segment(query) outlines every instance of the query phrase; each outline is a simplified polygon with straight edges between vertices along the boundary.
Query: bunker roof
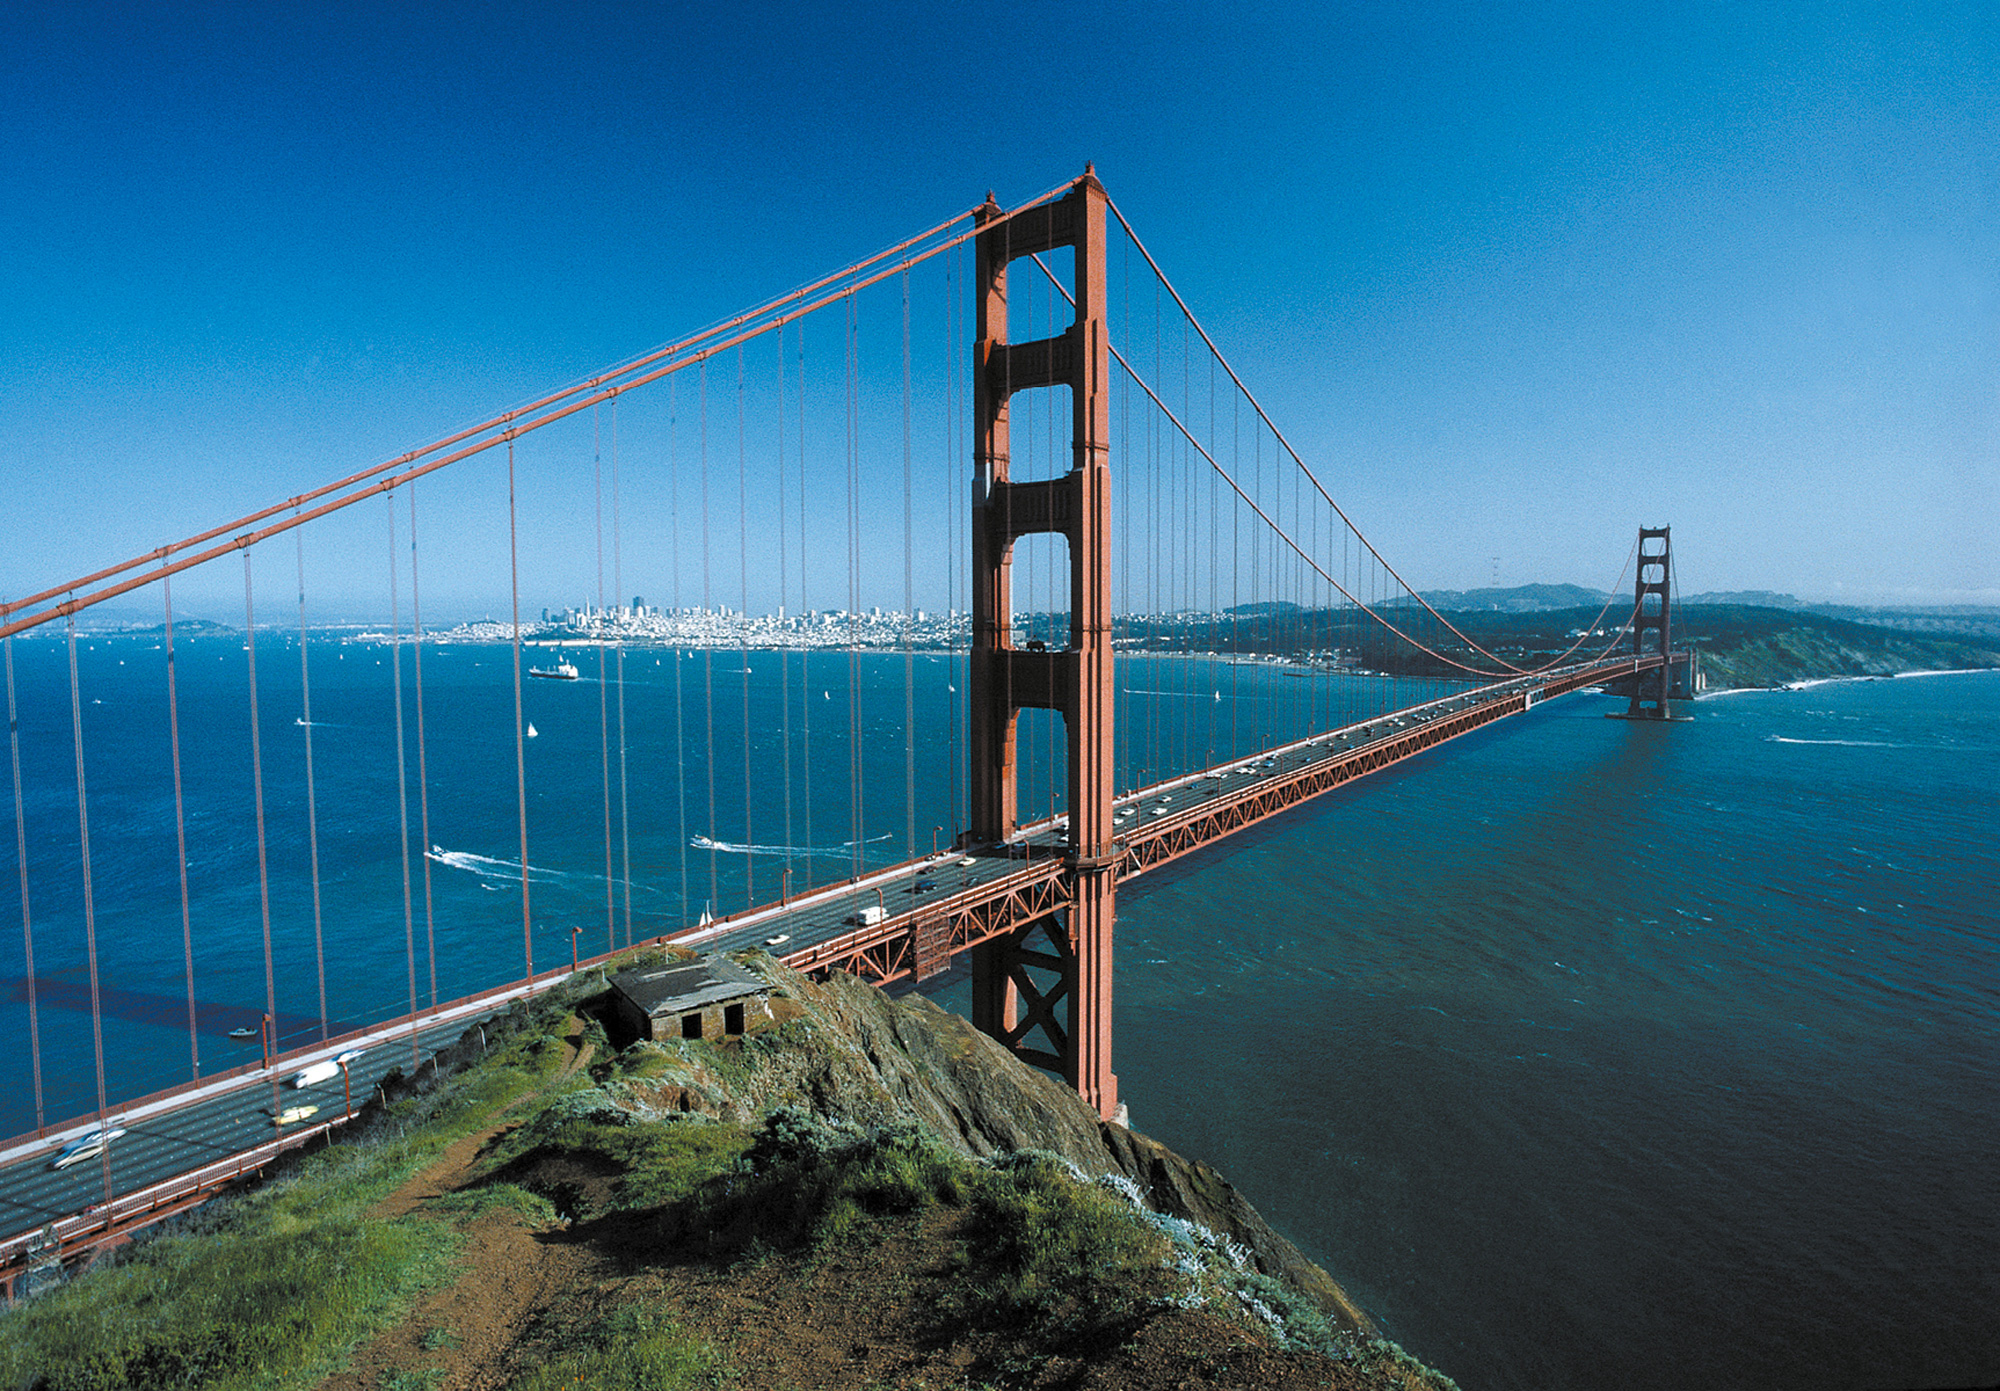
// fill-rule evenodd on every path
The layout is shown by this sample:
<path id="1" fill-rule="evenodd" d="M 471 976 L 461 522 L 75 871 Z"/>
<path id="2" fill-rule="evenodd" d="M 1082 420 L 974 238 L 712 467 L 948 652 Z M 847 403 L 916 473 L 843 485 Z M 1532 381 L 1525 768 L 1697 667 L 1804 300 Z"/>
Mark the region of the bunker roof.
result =
<path id="1" fill-rule="evenodd" d="M 713 1004 L 770 992 L 770 983 L 718 953 L 693 961 L 623 971 L 612 979 L 612 986 L 651 1017 L 698 1010 Z"/>

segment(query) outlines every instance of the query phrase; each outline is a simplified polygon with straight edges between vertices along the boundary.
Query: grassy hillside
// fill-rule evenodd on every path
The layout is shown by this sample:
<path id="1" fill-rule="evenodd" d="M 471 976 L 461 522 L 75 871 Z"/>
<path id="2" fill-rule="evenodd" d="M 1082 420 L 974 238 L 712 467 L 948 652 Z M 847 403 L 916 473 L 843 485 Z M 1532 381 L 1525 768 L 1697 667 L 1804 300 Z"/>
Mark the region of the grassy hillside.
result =
<path id="1" fill-rule="evenodd" d="M 1047 1097 L 1082 1103 L 921 1000 L 893 1001 L 851 980 L 818 986 L 752 957 L 782 988 L 783 1027 L 750 1038 L 612 1047 L 580 991 L 519 1008 L 487 1030 L 488 1052 L 372 1114 L 364 1138 L 301 1159 L 264 1184 L 153 1234 L 85 1275 L 0 1314 L 0 1384 L 66 1391 L 116 1387 L 338 1388 L 577 1387 L 1449 1387 L 1324 1298 L 1260 1269 L 1266 1258 L 1228 1232 L 1158 1210 L 1156 1185 L 1133 1181 L 1101 1145 L 1093 1168 L 1061 1153 L 1096 1132 Z M 925 1089 L 963 1099 L 967 1087 L 1050 1115 L 970 1116 L 949 1135 L 923 1123 Z M 982 1137 L 1007 1126 L 1044 1131 L 1055 1148 L 994 1148 Z M 1193 1166 L 1191 1188 L 1227 1189 L 1219 1177 Z"/>

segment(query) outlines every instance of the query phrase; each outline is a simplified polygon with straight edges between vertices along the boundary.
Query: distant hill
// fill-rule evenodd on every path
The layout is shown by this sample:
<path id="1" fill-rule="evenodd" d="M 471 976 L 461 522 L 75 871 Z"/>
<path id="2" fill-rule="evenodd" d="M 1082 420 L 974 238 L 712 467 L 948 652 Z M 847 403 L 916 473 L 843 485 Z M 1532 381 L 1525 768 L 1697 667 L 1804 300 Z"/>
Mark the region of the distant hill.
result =
<path id="1" fill-rule="evenodd" d="M 1894 674 L 1902 671 L 2000 667 L 2000 640 L 1985 632 L 1922 627 L 1901 622 L 1863 621 L 1807 608 L 1683 601 L 1674 608 L 1674 645 L 1697 648 L 1708 689 L 1773 686 L 1801 680 Z M 1583 627 L 1597 617 L 1599 605 L 1535 612 L 1460 610 L 1449 615 L 1467 635 L 1507 659 L 1524 665 L 1549 660 L 1572 646 Z M 1415 671 L 1414 662 L 1384 645 L 1377 661 Z M 1626 613 L 1618 611 L 1606 616 L 1600 632 L 1621 625 Z M 1581 650 L 1594 651 L 1602 645 L 1593 642 Z M 1848 610 L 1872 617 L 1874 611 Z"/>
<path id="2" fill-rule="evenodd" d="M 1530 584 L 1507 588 L 1484 588 L 1467 591 L 1426 591 L 1422 596 L 1433 608 L 1468 612 L 1531 613 L 1603 605 L 1609 596 L 1606 592 L 1569 584 Z"/>
<path id="3" fill-rule="evenodd" d="M 1752 606 L 1785 610 L 1807 609 L 1811 607 L 1790 594 L 1767 591 L 1716 591 L 1686 596 L 1680 601 L 1685 604 Z"/>

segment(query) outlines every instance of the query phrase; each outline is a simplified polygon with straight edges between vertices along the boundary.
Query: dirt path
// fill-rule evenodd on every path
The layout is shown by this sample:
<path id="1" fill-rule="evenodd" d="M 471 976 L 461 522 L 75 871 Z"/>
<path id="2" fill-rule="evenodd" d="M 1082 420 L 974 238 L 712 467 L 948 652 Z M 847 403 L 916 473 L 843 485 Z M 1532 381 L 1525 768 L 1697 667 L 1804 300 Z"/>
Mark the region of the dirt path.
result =
<path id="1" fill-rule="evenodd" d="M 510 1354 L 540 1315 L 566 1291 L 592 1279 L 598 1261 L 586 1248 L 545 1242 L 514 1213 L 495 1211 L 467 1224 L 460 1272 L 453 1284 L 420 1300 L 405 1320 L 357 1349 L 347 1369 L 321 1383 L 325 1391 L 372 1391 L 395 1371 L 436 1372 L 439 1391 L 481 1391 L 504 1386 Z M 385 1221 L 404 1216 L 464 1185 L 483 1149 L 517 1123 L 502 1119 L 524 1103 L 565 1083 L 592 1060 L 594 1044 L 584 1039 L 581 1022 L 572 1016 L 564 1025 L 565 1060 L 554 1078 L 544 1087 L 504 1106 L 478 1131 L 452 1144 L 433 1162 L 376 1205 L 368 1216 Z"/>

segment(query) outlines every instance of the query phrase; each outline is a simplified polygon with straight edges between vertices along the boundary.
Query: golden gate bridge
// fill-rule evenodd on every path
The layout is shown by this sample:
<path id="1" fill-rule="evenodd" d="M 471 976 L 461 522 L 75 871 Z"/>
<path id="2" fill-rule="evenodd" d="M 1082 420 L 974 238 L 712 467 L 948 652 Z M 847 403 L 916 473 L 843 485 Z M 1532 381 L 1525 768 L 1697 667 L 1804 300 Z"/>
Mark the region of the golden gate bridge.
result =
<path id="1" fill-rule="evenodd" d="M 714 952 L 761 947 L 796 969 L 915 983 L 968 967 L 975 1024 L 1022 1058 L 1060 1074 L 1107 1120 L 1121 1115 L 1112 1051 L 1113 931 L 1119 886 L 1312 798 L 1559 695 L 1589 686 L 1629 693 L 1628 718 L 1663 719 L 1690 683 L 1686 655 L 1672 648 L 1669 533 L 1642 528 L 1603 609 L 1563 651 L 1529 653 L 1484 647 L 1423 597 L 1359 529 L 1269 415 L 1090 171 L 1009 209 L 987 200 L 824 278 L 431 443 L 130 559 L 2 603 L 26 1030 L 8 1074 L 33 1085 L 34 1129 L 0 1145 L 0 1279 L 113 1242 L 341 1123 L 396 1056 L 411 1062 L 492 1011 L 656 939 Z M 92 823 L 90 694 L 77 658 L 79 616 L 131 596 L 157 601 L 177 900 L 149 907 L 179 929 L 185 1002 L 186 1080 L 136 1096 L 104 1031 L 120 988 L 107 979 L 99 880 L 133 845 Z M 307 534 L 319 556 L 384 555 L 386 696 L 393 706 L 393 795 L 365 813 L 396 825 L 390 886 L 403 926 L 403 998 L 357 1023 L 328 1003 L 328 886 L 364 872 L 339 863 L 315 761 L 312 663 L 344 640 L 308 615 Z M 441 637 L 504 642 L 513 759 L 509 844 L 484 857 L 519 889 L 519 963 L 483 951 L 473 993 L 440 998 L 434 839 L 449 800 L 434 761 L 450 717 L 435 693 Z M 528 686 L 536 675 L 573 678 L 579 650 L 597 692 L 592 875 L 602 882 L 602 924 L 537 917 L 537 781 L 530 776 Z M 240 567 L 249 794 L 228 828 L 190 823 L 174 601 Z M 261 993 L 255 1062 L 204 1071 L 197 943 L 210 910 L 189 884 L 205 838 L 252 839 Z M 631 662 L 661 648 L 673 656 L 673 757 L 639 769 L 636 867 Z M 66 717 L 74 818 L 30 817 L 22 747 Z M 429 581 L 506 590 L 507 618 L 451 631 L 424 627 L 419 526 Z M 16 638 L 65 644 L 67 709 L 24 720 L 17 701 Z M 337 1057 L 347 1088 L 339 1111 L 273 1128 L 280 1077 Z M 574 551 L 594 554 L 594 601 L 561 629 L 523 616 L 523 598 L 577 584 Z M 256 651 L 279 640 L 299 653 L 297 690 L 261 698 Z M 966 686 L 919 718 L 920 663 L 941 651 Z M 258 618 L 259 564 L 297 590 L 296 625 Z M 89 1012 L 90 1043 L 44 1052 L 46 1009 Z M 48 1114 L 49 1077 L 94 1079 L 86 1114 Z M 627 566 L 670 593 L 668 606 L 625 605 Z M 307 853 L 272 864 L 273 817 L 302 832 Z M 302 939 L 272 903 L 310 901 L 311 973 Z M 266 749 L 272 725 L 299 728 L 297 752 Z M 591 501 L 551 520 L 550 487 L 572 500 Z M 1171 689 L 1120 687 L 1128 668 Z M 269 779 L 303 790 L 267 806 Z M 87 1162 L 50 1168 L 81 1140 Z M 61 878 L 63 909 L 36 908 Z"/>

